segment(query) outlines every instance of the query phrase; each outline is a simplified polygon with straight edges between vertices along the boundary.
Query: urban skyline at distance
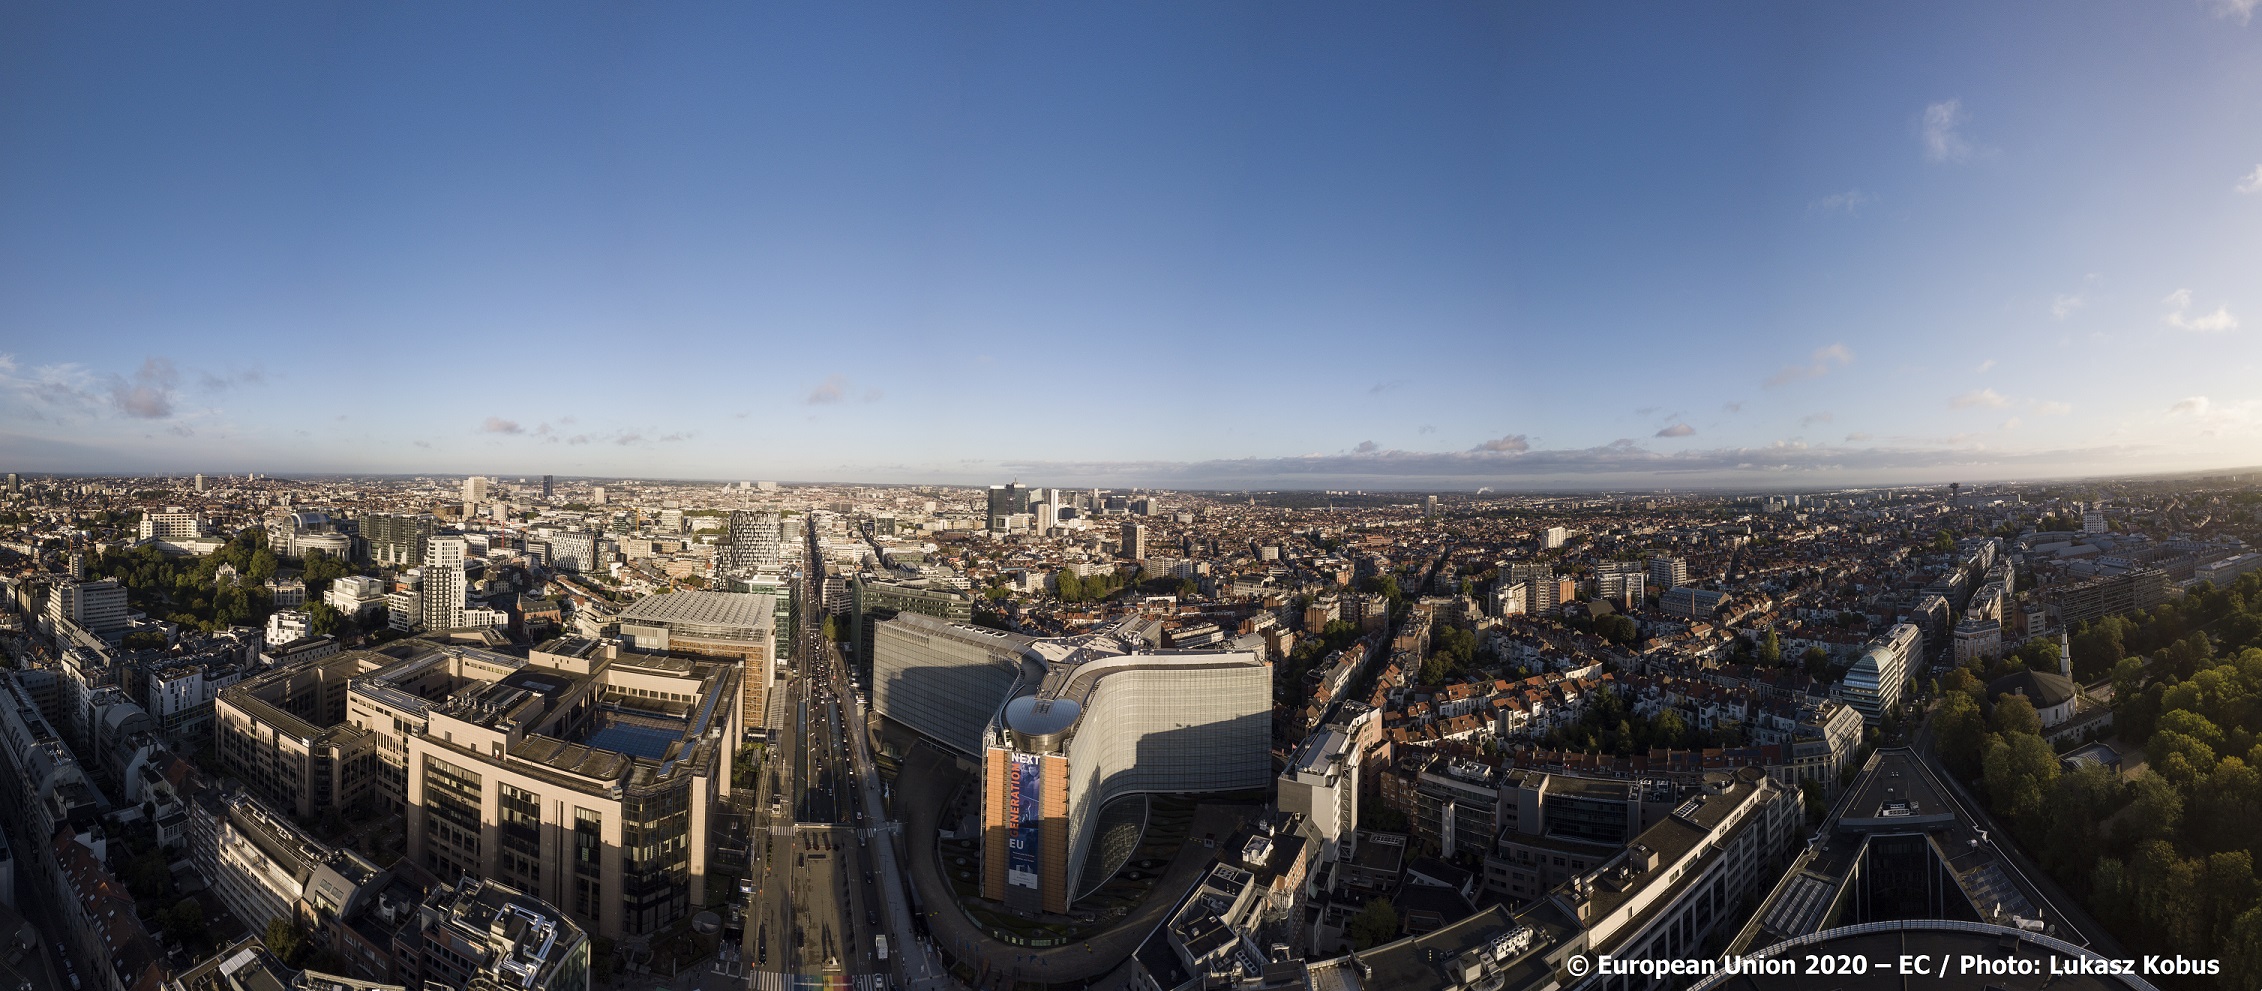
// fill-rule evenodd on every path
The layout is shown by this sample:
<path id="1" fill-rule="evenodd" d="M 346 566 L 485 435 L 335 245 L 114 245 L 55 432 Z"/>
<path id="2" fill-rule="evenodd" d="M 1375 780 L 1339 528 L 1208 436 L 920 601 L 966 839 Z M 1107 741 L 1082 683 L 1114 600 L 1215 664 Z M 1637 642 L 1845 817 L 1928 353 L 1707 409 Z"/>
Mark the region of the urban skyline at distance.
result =
<path id="1" fill-rule="evenodd" d="M 1345 8 L 891 10 L 682 8 L 642 15 L 427 8 L 152 11 L 123 21 L 88 8 L 11 7 L 0 26 L 0 459 L 55 472 L 526 473 L 968 484 L 1014 475 L 1097 486 L 1425 489 L 1770 488 L 2049 478 L 2228 468 L 2257 461 L 2253 271 L 2262 266 L 2262 42 L 2248 3 L 2070 7 L 2044 19 L 2012 6 L 1821 10 L 1762 5 L 1613 16 L 1519 8 L 1389 13 Z"/>

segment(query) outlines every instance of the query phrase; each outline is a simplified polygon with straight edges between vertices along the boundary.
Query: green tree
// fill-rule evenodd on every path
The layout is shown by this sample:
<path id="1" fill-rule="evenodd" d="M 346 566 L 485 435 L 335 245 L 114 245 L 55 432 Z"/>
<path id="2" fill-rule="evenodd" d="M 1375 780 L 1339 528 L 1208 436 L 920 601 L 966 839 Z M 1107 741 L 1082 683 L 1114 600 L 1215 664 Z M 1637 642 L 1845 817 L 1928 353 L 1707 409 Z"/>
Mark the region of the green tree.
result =
<path id="1" fill-rule="evenodd" d="M 1760 664 L 1768 666 L 1780 665 L 1782 658 L 1782 650 L 1780 641 L 1774 630 L 1770 629 L 1765 634 L 1758 647 L 1757 655 Z"/>
<path id="2" fill-rule="evenodd" d="M 1082 601 L 1083 593 L 1079 576 L 1072 570 L 1064 568 L 1056 572 L 1057 596 L 1062 602 L 1073 603 Z"/>
<path id="3" fill-rule="evenodd" d="M 1637 624 L 1630 618 L 1622 614 L 1612 613 L 1596 618 L 1595 623 L 1595 630 L 1598 635 L 1611 642 L 1623 645 L 1635 642 L 1639 632 Z"/>
<path id="4" fill-rule="evenodd" d="M 1820 646 L 1810 646 L 1801 655 L 1802 668 L 1809 676 L 1820 678 L 1828 672 L 1830 665 L 1830 656 L 1828 651 Z"/>
<path id="5" fill-rule="evenodd" d="M 255 584 L 263 583 L 275 575 L 278 564 L 276 556 L 266 548 L 262 547 L 252 553 L 243 571 L 246 580 Z"/>
<path id="6" fill-rule="evenodd" d="M 1356 950 L 1363 950 L 1396 940 L 1399 936 L 1400 924 L 1398 915 L 1388 898 L 1377 898 L 1371 900 L 1347 922 L 1346 933 Z"/>
<path id="7" fill-rule="evenodd" d="M 306 943 L 303 935 L 291 920 L 279 917 L 270 920 L 262 935 L 262 941 L 268 950 L 288 965 L 294 966 L 306 950 Z"/>
<path id="8" fill-rule="evenodd" d="M 1948 530 L 1942 529 L 1937 531 L 1930 545 L 1932 551 L 1936 553 L 1949 553 L 1955 550 L 1955 537 Z"/>
<path id="9" fill-rule="evenodd" d="M 2049 746 L 2038 736 L 2020 733 L 1997 733 L 1989 736 L 1982 753 L 1982 783 L 1996 811 L 2016 824 L 2029 824 L 2042 809 L 2044 800 L 2059 775 L 2059 763 Z"/>
<path id="10" fill-rule="evenodd" d="M 162 925 L 167 936 L 177 943 L 186 943 L 191 939 L 202 935 L 205 925 L 204 914 L 200 903 L 192 898 L 182 898 L 162 914 Z"/>
<path id="11" fill-rule="evenodd" d="M 2056 641 L 2037 639 L 2030 640 L 2013 653 L 2013 658 L 2030 670 L 2054 674 L 2058 672 L 2060 660 L 2060 652 Z"/>
<path id="12" fill-rule="evenodd" d="M 2132 799 L 2125 815 L 2119 821 L 2119 831 L 2114 838 L 2119 845 L 2132 848 L 2151 842 L 2166 840 L 2178 830 L 2183 818 L 2183 796 L 2172 784 L 2158 774 L 2143 773 L 2130 780 L 2127 790 Z"/>
<path id="13" fill-rule="evenodd" d="M 2041 731 L 2040 718 L 2031 702 L 2022 695 L 2010 694 L 1997 699 L 1995 703 L 1992 721 L 1993 728 L 1998 732 L 2008 734 L 2039 735 Z"/>
<path id="14" fill-rule="evenodd" d="M 1951 772 L 1966 780 L 1978 776 L 1988 727 L 1976 703 L 1968 693 L 1950 691 L 1943 695 L 1935 718 L 1933 742 L 1935 751 Z"/>
<path id="15" fill-rule="evenodd" d="M 340 636 L 344 634 L 347 622 L 341 613 L 325 601 L 312 599 L 307 606 L 312 632 L 317 635 Z"/>

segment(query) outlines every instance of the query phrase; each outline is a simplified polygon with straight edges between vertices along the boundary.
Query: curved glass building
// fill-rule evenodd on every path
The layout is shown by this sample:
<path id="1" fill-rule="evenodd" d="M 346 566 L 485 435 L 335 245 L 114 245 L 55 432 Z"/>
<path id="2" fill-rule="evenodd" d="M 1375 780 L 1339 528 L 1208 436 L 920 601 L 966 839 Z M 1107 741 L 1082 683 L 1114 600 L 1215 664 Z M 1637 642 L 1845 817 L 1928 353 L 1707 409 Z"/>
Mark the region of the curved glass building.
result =
<path id="1" fill-rule="evenodd" d="M 1267 788 L 1273 776 L 1268 753 L 1271 667 L 1260 654 L 1245 651 L 1153 649 L 1157 623 L 1133 619 L 1103 632 L 1059 639 L 1033 639 L 906 613 L 879 625 L 875 641 L 875 703 L 883 714 L 956 751 L 981 758 L 983 769 L 983 896 L 1029 910 L 1066 912 L 1093 848 L 1103 808 L 1116 798 L 1149 793 L 1181 794 Z"/>

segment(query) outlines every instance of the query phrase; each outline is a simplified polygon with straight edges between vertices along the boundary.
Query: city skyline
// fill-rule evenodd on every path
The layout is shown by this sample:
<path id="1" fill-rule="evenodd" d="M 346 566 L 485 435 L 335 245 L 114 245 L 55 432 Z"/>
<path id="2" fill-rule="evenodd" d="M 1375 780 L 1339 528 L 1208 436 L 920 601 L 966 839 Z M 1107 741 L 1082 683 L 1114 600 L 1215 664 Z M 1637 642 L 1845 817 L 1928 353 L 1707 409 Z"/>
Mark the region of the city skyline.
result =
<path id="1" fill-rule="evenodd" d="M 1770 488 L 2031 479 L 2228 468 L 2259 462 L 2251 274 L 2262 260 L 2262 147 L 2241 124 L 2262 110 L 2262 46 L 2250 1 L 2135 7 L 1815 10 L 1784 6 L 1643 14 L 1498 9 L 1406 17 L 1340 7 L 835 10 L 694 8 L 610 15 L 426 8 L 104 12 L 18 6 L 0 20 L 0 456 L 25 473 L 471 473 L 969 484 L 1016 476 L 1067 485 L 1410 489 Z"/>

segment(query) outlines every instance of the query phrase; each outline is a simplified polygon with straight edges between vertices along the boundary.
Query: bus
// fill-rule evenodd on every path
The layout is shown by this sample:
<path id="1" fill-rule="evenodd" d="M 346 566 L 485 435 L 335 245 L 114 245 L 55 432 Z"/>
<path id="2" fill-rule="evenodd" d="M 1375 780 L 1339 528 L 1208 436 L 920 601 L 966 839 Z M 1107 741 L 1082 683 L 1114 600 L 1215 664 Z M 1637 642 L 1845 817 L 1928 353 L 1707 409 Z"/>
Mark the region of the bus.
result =
<path id="1" fill-rule="evenodd" d="M 876 951 L 877 959 L 883 961 L 887 960 L 887 937 L 884 935 L 875 935 L 874 942 Z"/>

